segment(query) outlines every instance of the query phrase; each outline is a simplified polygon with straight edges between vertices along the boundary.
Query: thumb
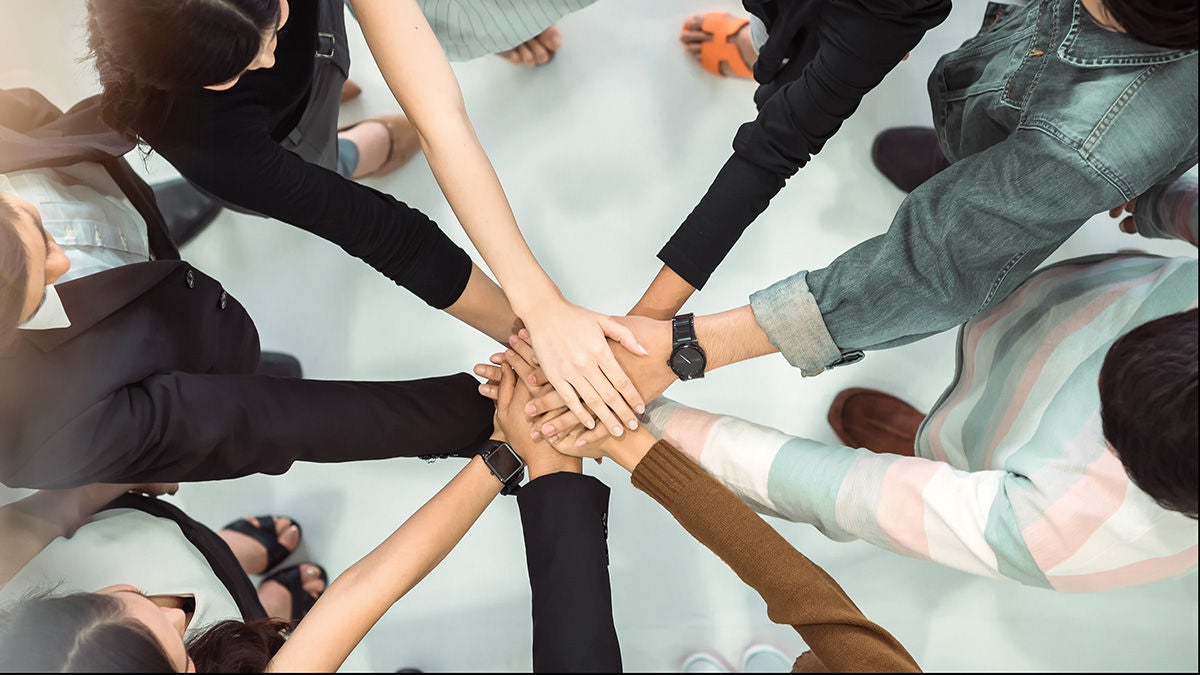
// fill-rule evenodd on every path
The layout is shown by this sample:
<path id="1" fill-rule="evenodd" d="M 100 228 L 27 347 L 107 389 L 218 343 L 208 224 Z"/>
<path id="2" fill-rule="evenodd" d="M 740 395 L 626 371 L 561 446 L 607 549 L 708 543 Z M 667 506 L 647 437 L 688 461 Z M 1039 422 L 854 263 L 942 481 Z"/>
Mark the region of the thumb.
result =
<path id="1" fill-rule="evenodd" d="M 611 317 L 607 317 L 600 323 L 606 337 L 620 343 L 625 349 L 634 354 L 642 356 L 648 356 L 649 352 L 641 345 L 633 331 L 629 328 L 619 323 Z"/>

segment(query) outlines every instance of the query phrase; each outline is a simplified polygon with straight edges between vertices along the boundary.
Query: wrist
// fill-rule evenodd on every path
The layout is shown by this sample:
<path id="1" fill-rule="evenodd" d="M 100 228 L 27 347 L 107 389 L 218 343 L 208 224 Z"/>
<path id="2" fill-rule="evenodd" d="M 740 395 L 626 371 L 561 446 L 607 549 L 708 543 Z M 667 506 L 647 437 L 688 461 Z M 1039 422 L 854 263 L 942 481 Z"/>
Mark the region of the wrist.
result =
<path id="1" fill-rule="evenodd" d="M 582 473 L 582 459 L 562 455 L 556 452 L 557 457 L 548 459 L 538 459 L 527 463 L 528 477 L 531 482 L 543 476 L 561 472 Z"/>
<path id="2" fill-rule="evenodd" d="M 567 302 L 561 292 L 548 277 L 544 277 L 544 282 L 534 283 L 526 287 L 522 286 L 508 293 L 513 312 L 528 326 L 532 322 L 536 322 L 538 317 L 546 313 L 557 309 Z"/>
<path id="3" fill-rule="evenodd" d="M 644 426 L 639 426 L 638 430 L 626 433 L 622 439 L 612 439 L 602 448 L 605 455 L 631 473 L 635 470 L 637 466 L 657 441 L 654 435 L 649 432 Z"/>

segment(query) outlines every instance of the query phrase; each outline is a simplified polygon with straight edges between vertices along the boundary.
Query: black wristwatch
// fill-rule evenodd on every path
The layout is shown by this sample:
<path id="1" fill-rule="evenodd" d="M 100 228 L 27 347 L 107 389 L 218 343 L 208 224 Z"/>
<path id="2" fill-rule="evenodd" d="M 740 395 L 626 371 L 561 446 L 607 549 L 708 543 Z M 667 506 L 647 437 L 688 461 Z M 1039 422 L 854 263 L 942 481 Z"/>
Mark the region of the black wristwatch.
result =
<path id="1" fill-rule="evenodd" d="M 515 494 L 524 478 L 526 465 L 523 460 L 507 442 L 488 439 L 478 454 L 496 478 L 505 485 L 500 494 L 507 495 Z"/>
<path id="2" fill-rule="evenodd" d="M 667 363 L 670 368 L 682 381 L 703 378 L 706 365 L 706 356 L 696 337 L 694 325 L 694 315 L 690 313 L 677 316 L 672 319 L 672 334 L 673 340 L 671 356 Z"/>

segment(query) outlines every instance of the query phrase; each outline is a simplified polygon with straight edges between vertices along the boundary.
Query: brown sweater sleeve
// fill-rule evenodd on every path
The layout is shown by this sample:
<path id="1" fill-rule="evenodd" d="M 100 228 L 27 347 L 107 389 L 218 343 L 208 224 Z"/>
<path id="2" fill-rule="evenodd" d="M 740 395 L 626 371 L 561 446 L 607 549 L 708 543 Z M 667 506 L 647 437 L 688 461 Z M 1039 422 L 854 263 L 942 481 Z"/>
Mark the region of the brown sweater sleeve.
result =
<path id="1" fill-rule="evenodd" d="M 771 621 L 794 626 L 820 661 L 831 671 L 920 672 L 917 663 L 889 632 L 865 618 L 837 583 L 816 565 L 800 553 L 729 490 L 665 441 L 659 441 L 638 465 L 632 476 L 632 483 L 664 506 L 689 533 L 715 553 L 766 601 Z"/>

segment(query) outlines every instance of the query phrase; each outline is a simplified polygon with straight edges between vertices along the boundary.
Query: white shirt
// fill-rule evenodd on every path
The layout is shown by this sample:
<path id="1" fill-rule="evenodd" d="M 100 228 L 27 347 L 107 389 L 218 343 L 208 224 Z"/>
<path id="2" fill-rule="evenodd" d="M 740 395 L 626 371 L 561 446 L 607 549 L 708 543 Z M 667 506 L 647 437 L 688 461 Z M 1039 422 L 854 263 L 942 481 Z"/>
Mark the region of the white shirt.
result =
<path id="1" fill-rule="evenodd" d="M 14 194 L 30 202 L 38 209 L 45 229 L 52 235 L 72 263 L 70 269 L 57 283 L 63 283 L 120 266 L 151 260 L 146 223 L 101 164 L 87 162 L 66 167 L 29 170 L 0 176 L 0 193 Z M 40 330 L 69 327 L 70 321 L 52 289 L 48 289 L 46 300 L 34 315 L 19 328 L 28 330 Z"/>
<path id="2" fill-rule="evenodd" d="M 109 509 L 96 514 L 70 538 L 56 538 L 0 589 L 0 607 L 10 607 L 32 592 L 45 591 L 57 596 L 80 592 L 92 592 L 115 584 L 130 584 L 145 594 L 195 598 L 195 610 L 185 637 L 191 637 L 211 625 L 226 619 L 242 620 L 242 616 L 233 597 L 216 575 L 202 553 L 188 541 L 176 523 L 135 509 Z"/>

